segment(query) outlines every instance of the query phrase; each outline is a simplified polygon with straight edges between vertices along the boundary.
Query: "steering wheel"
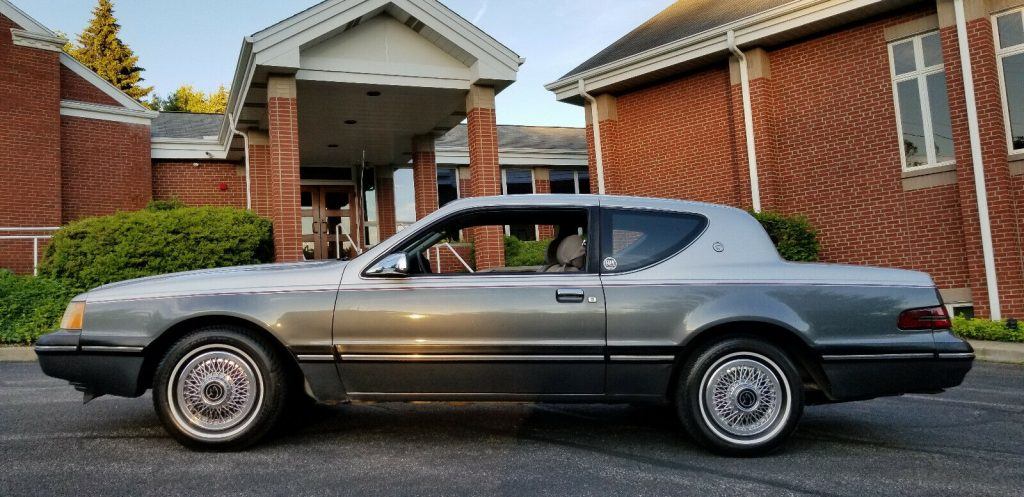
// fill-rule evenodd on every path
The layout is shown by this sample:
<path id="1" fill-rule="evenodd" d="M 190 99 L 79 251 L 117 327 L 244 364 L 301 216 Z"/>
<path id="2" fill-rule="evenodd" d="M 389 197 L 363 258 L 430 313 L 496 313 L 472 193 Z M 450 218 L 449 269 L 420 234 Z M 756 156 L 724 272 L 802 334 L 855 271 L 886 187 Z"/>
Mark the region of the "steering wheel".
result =
<path id="1" fill-rule="evenodd" d="M 418 264 L 420 267 L 420 272 L 423 274 L 433 274 L 432 268 L 428 260 L 424 256 L 424 252 L 418 252 L 417 255 Z"/>

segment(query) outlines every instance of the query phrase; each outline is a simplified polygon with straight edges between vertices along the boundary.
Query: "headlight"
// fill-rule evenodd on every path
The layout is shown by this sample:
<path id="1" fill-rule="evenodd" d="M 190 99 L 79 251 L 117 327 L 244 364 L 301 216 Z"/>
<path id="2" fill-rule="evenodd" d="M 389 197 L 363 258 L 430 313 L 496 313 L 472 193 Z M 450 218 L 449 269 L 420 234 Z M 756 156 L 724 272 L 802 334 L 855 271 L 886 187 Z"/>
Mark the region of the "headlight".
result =
<path id="1" fill-rule="evenodd" d="M 72 301 L 68 306 L 61 321 L 60 328 L 66 330 L 76 330 L 80 331 L 82 328 L 83 320 L 85 309 L 85 301 Z"/>

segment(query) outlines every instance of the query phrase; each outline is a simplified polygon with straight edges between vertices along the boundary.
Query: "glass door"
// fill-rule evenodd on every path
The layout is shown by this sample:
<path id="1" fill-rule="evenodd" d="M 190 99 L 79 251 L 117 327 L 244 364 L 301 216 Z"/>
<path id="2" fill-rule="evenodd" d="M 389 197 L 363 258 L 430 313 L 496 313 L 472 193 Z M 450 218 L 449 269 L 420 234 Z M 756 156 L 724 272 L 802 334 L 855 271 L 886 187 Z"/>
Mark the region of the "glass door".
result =
<path id="1" fill-rule="evenodd" d="M 360 232 L 360 221 L 359 199 L 354 187 L 349 185 L 337 186 L 303 186 L 301 198 L 302 233 L 303 237 L 303 253 L 306 260 L 335 258 L 346 259 L 356 256 L 356 248 L 362 243 L 359 239 Z"/>

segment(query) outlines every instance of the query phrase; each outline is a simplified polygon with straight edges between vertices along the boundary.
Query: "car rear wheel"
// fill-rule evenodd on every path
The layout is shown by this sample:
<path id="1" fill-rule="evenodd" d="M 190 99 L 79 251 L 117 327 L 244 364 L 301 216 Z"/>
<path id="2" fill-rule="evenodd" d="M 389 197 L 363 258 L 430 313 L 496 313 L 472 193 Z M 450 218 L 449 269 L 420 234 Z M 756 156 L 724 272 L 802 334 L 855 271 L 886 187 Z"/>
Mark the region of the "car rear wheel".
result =
<path id="1" fill-rule="evenodd" d="M 749 456 L 765 454 L 777 448 L 792 434 L 802 414 L 804 400 L 799 371 L 786 353 L 774 345 L 752 338 L 733 338 L 708 345 L 693 355 L 681 369 L 675 397 L 676 409 L 682 424 L 691 437 L 714 451 L 729 455 Z"/>
<path id="2" fill-rule="evenodd" d="M 255 443 L 270 431 L 280 416 L 285 402 L 287 380 L 284 368 L 274 351 L 262 338 L 243 328 L 218 326 L 200 329 L 183 337 L 170 348 L 158 366 L 154 379 L 153 398 L 156 410 L 164 426 L 178 441 L 191 448 L 219 450 L 239 449 Z"/>

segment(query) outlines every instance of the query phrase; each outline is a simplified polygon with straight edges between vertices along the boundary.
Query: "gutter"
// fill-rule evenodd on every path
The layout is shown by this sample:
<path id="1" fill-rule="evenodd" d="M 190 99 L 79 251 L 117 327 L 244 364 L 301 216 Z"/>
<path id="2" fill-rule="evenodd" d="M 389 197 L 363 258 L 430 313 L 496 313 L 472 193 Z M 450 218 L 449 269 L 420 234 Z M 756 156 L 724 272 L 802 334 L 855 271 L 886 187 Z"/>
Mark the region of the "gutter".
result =
<path id="1" fill-rule="evenodd" d="M 954 0 L 955 21 L 965 97 L 973 170 L 986 279 L 991 319 L 1001 320 L 1001 312 L 988 205 L 988 199 L 981 145 L 972 69 L 970 58 L 965 13 L 963 0 Z"/>
<path id="2" fill-rule="evenodd" d="M 598 191 L 599 195 L 605 195 L 604 169 L 599 120 L 599 116 L 596 98 L 585 91 L 584 79 L 580 78 L 578 82 L 579 95 L 591 103 L 591 115 L 594 137 L 595 158 L 597 175 Z"/>
<path id="3" fill-rule="evenodd" d="M 742 102 L 744 118 L 746 148 L 753 209 L 756 213 L 761 213 L 761 207 L 756 148 L 752 116 L 752 109 L 748 65 L 745 54 L 737 47 L 734 30 L 729 30 L 726 34 L 726 41 L 729 49 L 736 57 L 738 61 L 741 85 Z"/>

